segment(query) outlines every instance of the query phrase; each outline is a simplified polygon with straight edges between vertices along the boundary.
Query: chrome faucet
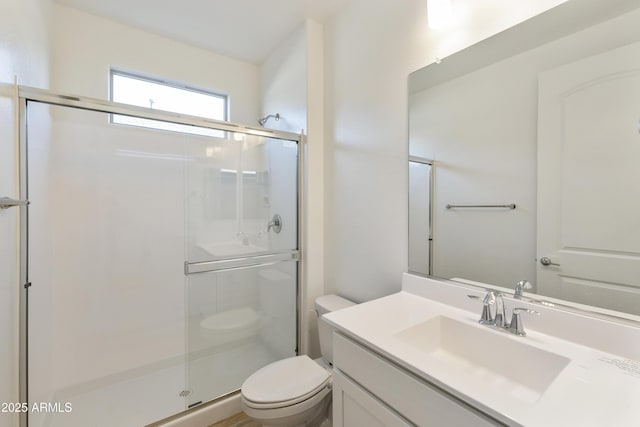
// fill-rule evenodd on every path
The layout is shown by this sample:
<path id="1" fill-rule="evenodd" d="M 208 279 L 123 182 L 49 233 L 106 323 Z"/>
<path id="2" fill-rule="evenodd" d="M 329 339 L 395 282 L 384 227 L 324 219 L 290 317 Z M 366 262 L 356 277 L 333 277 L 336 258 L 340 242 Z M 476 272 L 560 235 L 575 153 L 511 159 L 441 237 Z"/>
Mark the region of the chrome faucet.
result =
<path id="1" fill-rule="evenodd" d="M 502 294 L 496 293 L 492 290 L 488 290 L 484 298 L 474 295 L 468 295 L 469 298 L 482 300 L 483 304 L 483 309 L 479 323 L 501 330 L 507 331 L 515 335 L 522 336 L 526 336 L 523 326 L 521 315 L 523 312 L 528 314 L 539 315 L 540 313 L 534 310 L 520 307 L 512 309 L 512 316 L 509 323 L 506 322 L 505 308 Z M 495 315 L 492 315 L 490 306 L 495 304 Z"/>
<path id="2" fill-rule="evenodd" d="M 483 309 L 480 320 L 479 319 L 478 323 L 488 325 L 493 325 L 494 318 L 491 312 L 490 306 L 495 303 L 495 293 L 492 291 L 488 291 L 484 298 L 480 298 L 479 296 L 473 295 L 468 295 L 469 298 L 475 299 L 482 300 L 483 305 Z"/>
<path id="3" fill-rule="evenodd" d="M 514 294 L 514 298 L 519 299 L 520 299 L 523 294 L 524 289 L 525 290 L 531 290 L 535 292 L 534 286 L 528 281 L 526 280 L 522 280 L 518 282 L 517 281 L 515 288 Z"/>
<path id="4" fill-rule="evenodd" d="M 499 328 L 503 328 L 506 326 L 505 319 L 505 311 L 503 298 L 502 294 L 498 293 L 495 299 L 495 314 L 492 325 Z"/>
<path id="5" fill-rule="evenodd" d="M 506 329 L 510 332 L 516 335 L 521 336 L 526 336 L 526 332 L 524 330 L 521 317 L 521 313 L 523 312 L 534 315 L 539 315 L 540 313 L 534 310 L 523 308 L 518 307 L 513 309 L 511 321 L 509 325 Z"/>

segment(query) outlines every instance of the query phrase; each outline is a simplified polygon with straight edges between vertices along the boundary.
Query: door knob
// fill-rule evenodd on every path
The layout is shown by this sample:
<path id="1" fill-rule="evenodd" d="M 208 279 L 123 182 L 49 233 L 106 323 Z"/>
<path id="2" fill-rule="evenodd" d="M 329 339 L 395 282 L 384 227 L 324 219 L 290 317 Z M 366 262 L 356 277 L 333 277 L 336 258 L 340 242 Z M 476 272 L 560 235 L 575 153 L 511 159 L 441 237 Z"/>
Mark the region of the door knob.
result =
<path id="1" fill-rule="evenodd" d="M 557 263 L 553 263 L 551 259 L 547 257 L 541 257 L 540 259 L 540 263 L 545 266 L 553 265 L 554 266 L 559 266 L 561 265 Z"/>

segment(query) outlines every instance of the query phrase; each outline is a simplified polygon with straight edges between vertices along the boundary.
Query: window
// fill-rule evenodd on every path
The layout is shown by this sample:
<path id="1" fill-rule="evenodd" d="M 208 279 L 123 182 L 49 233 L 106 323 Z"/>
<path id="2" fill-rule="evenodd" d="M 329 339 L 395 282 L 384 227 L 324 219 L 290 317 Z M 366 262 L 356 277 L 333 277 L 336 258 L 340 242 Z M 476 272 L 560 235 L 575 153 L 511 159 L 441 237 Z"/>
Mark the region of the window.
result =
<path id="1" fill-rule="evenodd" d="M 227 119 L 227 96 L 190 87 L 181 83 L 164 81 L 121 71 L 111 70 L 111 101 L 150 108 L 223 121 Z M 223 137 L 225 132 L 206 128 L 171 123 L 148 119 L 113 114 L 111 119 L 113 123 L 210 136 Z"/>

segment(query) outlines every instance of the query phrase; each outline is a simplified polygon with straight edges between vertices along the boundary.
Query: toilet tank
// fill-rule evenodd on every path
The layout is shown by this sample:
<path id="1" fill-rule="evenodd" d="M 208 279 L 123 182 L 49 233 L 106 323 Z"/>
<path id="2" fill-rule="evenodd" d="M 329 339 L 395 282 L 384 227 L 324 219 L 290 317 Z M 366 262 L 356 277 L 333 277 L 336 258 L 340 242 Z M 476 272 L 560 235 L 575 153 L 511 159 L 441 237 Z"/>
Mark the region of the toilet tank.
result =
<path id="1" fill-rule="evenodd" d="M 332 337 L 333 331 L 336 330 L 323 319 L 321 315 L 355 305 L 355 303 L 336 295 L 325 295 L 315 299 L 315 308 L 318 315 L 318 332 L 322 357 L 332 364 L 333 364 Z"/>

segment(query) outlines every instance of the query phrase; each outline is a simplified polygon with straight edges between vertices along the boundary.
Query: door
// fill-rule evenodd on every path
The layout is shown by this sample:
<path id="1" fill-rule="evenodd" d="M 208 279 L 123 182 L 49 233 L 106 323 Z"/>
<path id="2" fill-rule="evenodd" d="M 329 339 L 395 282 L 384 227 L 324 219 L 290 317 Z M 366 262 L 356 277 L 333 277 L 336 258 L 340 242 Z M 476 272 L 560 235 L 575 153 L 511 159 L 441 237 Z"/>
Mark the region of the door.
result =
<path id="1" fill-rule="evenodd" d="M 298 141 L 294 135 L 256 130 L 245 133 L 223 130 L 238 126 L 222 124 L 216 137 L 112 124 L 108 113 L 124 111 L 122 107 L 80 99 L 81 106 L 54 105 L 28 98 L 23 124 L 21 179 L 29 199 L 23 236 L 24 299 L 22 329 L 28 331 L 21 355 L 29 368 L 21 371 L 26 402 L 47 407 L 24 414 L 23 421 L 31 426 L 144 426 L 173 415 L 186 408 L 237 390 L 247 376 L 266 364 L 297 353 L 298 239 Z M 160 114 L 142 112 L 142 117 L 160 120 Z M 64 105 L 65 98 L 45 95 Z"/>
<path id="2" fill-rule="evenodd" d="M 260 368 L 274 361 L 297 355 L 298 203 L 298 146 L 295 141 L 238 133 L 229 133 L 223 138 L 187 137 L 188 163 L 186 173 L 187 198 L 186 213 L 187 257 L 185 269 L 187 280 L 187 388 L 185 392 L 190 407 L 238 390 L 246 378 Z"/>
<path id="3" fill-rule="evenodd" d="M 185 318 L 183 262 L 185 258 L 184 241 L 184 202 L 185 138 L 180 134 L 110 124 L 108 113 L 28 101 L 27 108 L 28 138 L 25 152 L 29 167 L 24 169 L 29 186 L 28 231 L 28 319 L 28 401 L 30 405 L 52 402 L 60 405 L 60 410 L 29 411 L 28 426 L 67 427 L 135 427 L 149 424 L 185 409 L 186 399 L 179 394 L 185 387 Z"/>
<path id="4" fill-rule="evenodd" d="M 640 43 L 634 43 L 542 73 L 539 79 L 537 280 L 540 294 L 640 315 L 640 168 L 637 163 L 640 158 Z"/>

